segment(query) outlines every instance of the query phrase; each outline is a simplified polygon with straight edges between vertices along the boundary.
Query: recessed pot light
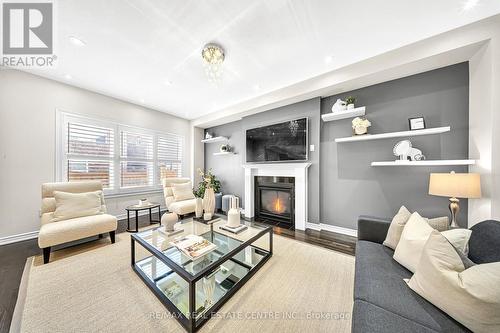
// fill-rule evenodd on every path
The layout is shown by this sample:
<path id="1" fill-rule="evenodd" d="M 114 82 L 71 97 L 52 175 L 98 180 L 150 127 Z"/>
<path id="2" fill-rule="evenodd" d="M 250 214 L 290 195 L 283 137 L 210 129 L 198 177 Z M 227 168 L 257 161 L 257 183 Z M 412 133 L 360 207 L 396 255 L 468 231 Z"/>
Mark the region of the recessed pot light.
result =
<path id="1" fill-rule="evenodd" d="M 174 83 L 173 82 L 169 80 L 165 80 L 164 83 L 165 85 L 170 86 Z"/>
<path id="2" fill-rule="evenodd" d="M 71 43 L 77 46 L 82 47 L 86 45 L 86 44 L 87 43 L 82 40 L 74 36 L 70 36 L 69 39 Z"/>
<path id="3" fill-rule="evenodd" d="M 73 79 L 71 78 L 73 77 L 69 74 L 65 74 L 64 77 L 69 80 Z"/>
<path id="4" fill-rule="evenodd" d="M 324 58 L 324 62 L 327 64 L 331 63 L 333 60 L 333 56 L 327 56 Z"/>
<path id="5" fill-rule="evenodd" d="M 253 86 L 253 89 L 257 91 L 260 90 L 261 86 L 260 88 L 260 85 L 256 84 Z"/>

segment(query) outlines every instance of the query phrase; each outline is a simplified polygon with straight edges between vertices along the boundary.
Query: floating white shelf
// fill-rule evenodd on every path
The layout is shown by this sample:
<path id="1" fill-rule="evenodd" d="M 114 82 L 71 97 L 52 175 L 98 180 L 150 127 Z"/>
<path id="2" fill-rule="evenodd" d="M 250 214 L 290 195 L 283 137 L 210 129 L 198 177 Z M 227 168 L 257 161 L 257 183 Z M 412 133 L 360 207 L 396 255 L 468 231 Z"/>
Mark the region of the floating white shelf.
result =
<path id="1" fill-rule="evenodd" d="M 434 160 L 412 161 L 392 161 L 372 162 L 370 166 L 449 166 L 456 165 L 454 166 L 463 165 L 474 165 L 476 160 L 471 160 L 465 159 L 467 160 Z"/>
<path id="2" fill-rule="evenodd" d="M 228 139 L 227 137 L 219 136 L 218 137 L 214 137 L 209 139 L 204 139 L 200 141 L 203 143 L 211 143 L 227 141 Z"/>
<path id="3" fill-rule="evenodd" d="M 359 107 L 354 109 L 342 111 L 339 111 L 328 113 L 321 115 L 322 120 L 326 122 L 338 120 L 348 118 L 352 118 L 365 115 L 365 113 L 366 107 L 362 106 L 364 107 Z"/>
<path id="4" fill-rule="evenodd" d="M 407 137 L 427 135 L 436 134 L 447 132 L 451 130 L 451 126 L 442 127 L 423 129 L 419 130 L 407 131 L 393 132 L 377 134 L 369 134 L 357 136 L 347 137 L 334 139 L 336 143 L 364 141 L 382 139 L 402 137 Z"/>
<path id="5" fill-rule="evenodd" d="M 218 153 L 213 153 L 214 156 L 225 155 L 236 155 L 236 153 L 232 152 L 216 152 Z"/>

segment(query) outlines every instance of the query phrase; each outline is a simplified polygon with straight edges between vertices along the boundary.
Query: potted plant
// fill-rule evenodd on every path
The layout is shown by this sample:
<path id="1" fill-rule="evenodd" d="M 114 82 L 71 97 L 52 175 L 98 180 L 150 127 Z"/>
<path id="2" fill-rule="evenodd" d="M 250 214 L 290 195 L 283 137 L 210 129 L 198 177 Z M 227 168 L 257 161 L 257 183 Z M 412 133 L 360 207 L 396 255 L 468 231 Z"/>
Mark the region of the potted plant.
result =
<path id="1" fill-rule="evenodd" d="M 356 98 L 352 96 L 348 96 L 346 99 L 347 108 L 348 110 L 353 109 L 355 108 L 354 104 L 356 100 Z"/>
<path id="2" fill-rule="evenodd" d="M 213 215 L 215 208 L 215 193 L 220 191 L 220 182 L 212 172 L 211 170 L 205 172 L 198 168 L 198 174 L 202 177 L 202 181 L 198 184 L 198 188 L 193 191 L 197 198 L 203 198 L 203 210 L 207 213 Z"/>

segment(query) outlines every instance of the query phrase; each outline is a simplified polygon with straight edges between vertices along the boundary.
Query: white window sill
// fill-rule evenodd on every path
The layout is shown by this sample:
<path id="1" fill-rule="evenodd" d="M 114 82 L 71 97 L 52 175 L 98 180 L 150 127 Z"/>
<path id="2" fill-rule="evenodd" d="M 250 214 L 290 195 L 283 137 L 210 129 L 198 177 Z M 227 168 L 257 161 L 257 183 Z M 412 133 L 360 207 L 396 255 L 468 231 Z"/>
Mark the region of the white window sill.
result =
<path id="1" fill-rule="evenodd" d="M 157 190 L 152 190 L 135 192 L 125 193 L 114 193 L 108 194 L 104 193 L 105 200 L 106 199 L 110 199 L 114 198 L 127 197 L 144 195 L 157 194 L 162 194 L 163 192 L 162 188 Z"/>

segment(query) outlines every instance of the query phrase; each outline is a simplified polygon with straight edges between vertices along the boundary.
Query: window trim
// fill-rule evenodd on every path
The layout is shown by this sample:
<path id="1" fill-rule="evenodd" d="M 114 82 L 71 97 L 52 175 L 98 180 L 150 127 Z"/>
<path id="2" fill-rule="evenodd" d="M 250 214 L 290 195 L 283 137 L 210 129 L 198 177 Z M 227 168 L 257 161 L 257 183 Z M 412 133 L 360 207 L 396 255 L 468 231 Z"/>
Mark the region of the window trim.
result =
<path id="1" fill-rule="evenodd" d="M 91 117 L 84 115 L 72 113 L 58 108 L 56 108 L 55 166 L 55 173 L 54 178 L 58 181 L 67 181 L 64 171 L 64 165 L 68 160 L 65 147 L 65 139 L 67 125 L 70 120 L 79 121 L 84 124 L 92 125 L 102 127 L 108 127 L 113 128 L 114 140 L 114 151 L 113 156 L 110 160 L 113 165 L 113 189 L 104 189 L 105 197 L 116 197 L 138 195 L 152 193 L 161 193 L 162 187 L 160 176 L 158 154 L 158 136 L 174 136 L 180 138 L 181 153 L 184 157 L 185 141 L 185 136 L 174 133 L 155 130 L 124 124 L 108 119 Z M 153 185 L 137 187 L 121 188 L 121 162 L 125 160 L 121 156 L 121 134 L 122 130 L 137 133 L 141 133 L 153 136 Z M 180 177 L 182 177 L 183 170 L 185 166 L 181 159 Z"/>

